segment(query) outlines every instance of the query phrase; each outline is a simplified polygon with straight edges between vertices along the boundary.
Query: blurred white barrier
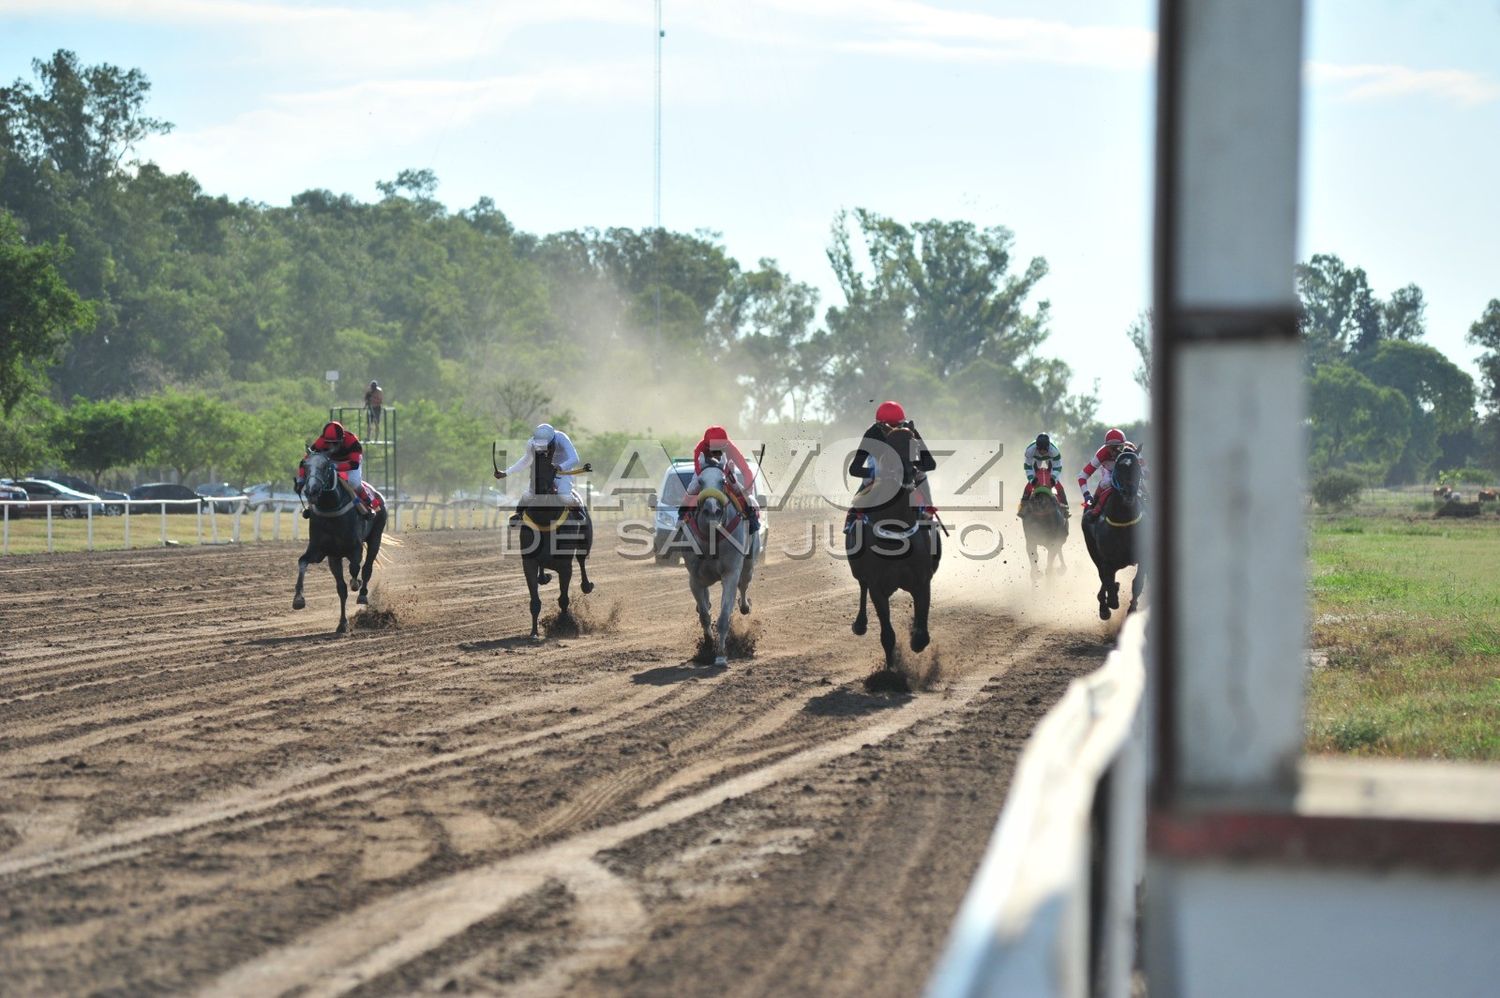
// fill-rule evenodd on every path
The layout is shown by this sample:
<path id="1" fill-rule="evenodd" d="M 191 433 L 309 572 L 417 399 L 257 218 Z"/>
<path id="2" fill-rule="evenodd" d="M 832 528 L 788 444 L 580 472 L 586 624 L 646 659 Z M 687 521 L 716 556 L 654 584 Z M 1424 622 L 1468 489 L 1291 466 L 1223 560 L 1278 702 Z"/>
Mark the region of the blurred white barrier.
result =
<path id="1" fill-rule="evenodd" d="M 1021 754 L 998 824 L 951 933 L 949 943 L 927 989 L 931 998 L 969 998 L 973 996 L 1129 996 L 1135 951 L 1136 888 L 1143 874 L 1145 807 L 1145 728 L 1143 714 L 1145 614 L 1129 617 L 1115 649 L 1098 671 L 1073 683 L 1032 734 Z"/>

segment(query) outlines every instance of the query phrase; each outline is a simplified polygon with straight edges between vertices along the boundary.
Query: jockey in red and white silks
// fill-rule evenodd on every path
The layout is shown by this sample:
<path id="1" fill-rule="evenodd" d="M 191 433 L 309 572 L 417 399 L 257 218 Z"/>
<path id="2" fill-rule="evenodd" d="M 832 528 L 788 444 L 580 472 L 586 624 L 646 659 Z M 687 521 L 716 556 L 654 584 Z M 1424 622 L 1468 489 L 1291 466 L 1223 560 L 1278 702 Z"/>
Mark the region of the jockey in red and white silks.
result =
<path id="1" fill-rule="evenodd" d="M 1083 496 L 1083 506 L 1086 512 L 1095 512 L 1102 507 L 1113 487 L 1112 474 L 1117 457 L 1125 449 L 1137 450 L 1136 446 L 1126 439 L 1124 432 L 1116 427 L 1106 432 L 1104 445 L 1099 448 L 1080 473 L 1077 480 Z M 1098 492 L 1092 495 L 1088 492 L 1088 480 L 1097 472 L 1099 476 Z M 1139 463 L 1143 474 L 1147 471 L 1143 457 Z"/>

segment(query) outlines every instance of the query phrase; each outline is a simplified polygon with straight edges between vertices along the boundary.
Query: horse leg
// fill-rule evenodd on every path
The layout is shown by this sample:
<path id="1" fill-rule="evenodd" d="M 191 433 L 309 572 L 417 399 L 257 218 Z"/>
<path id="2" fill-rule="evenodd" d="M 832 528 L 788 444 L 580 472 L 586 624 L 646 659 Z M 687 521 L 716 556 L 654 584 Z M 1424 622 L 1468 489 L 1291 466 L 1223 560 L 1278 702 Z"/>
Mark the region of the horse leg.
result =
<path id="1" fill-rule="evenodd" d="M 852 632 L 857 636 L 863 636 L 867 630 L 867 603 L 868 587 L 861 579 L 860 584 L 860 601 L 857 615 L 852 625 Z"/>
<path id="2" fill-rule="evenodd" d="M 362 605 L 368 605 L 368 589 L 376 558 L 379 552 L 384 524 L 384 509 L 377 514 L 376 523 L 371 532 L 366 547 L 358 603 Z"/>
<path id="3" fill-rule="evenodd" d="M 538 592 L 539 565 L 533 560 L 528 558 L 523 558 L 523 571 L 529 594 L 529 606 L 532 622 L 530 637 L 534 640 L 540 640 L 538 620 L 542 604 Z"/>
<path id="4" fill-rule="evenodd" d="M 1111 610 L 1115 610 L 1119 609 L 1119 582 L 1114 578 L 1114 574 L 1112 571 L 1108 586 L 1108 605 Z"/>
<path id="5" fill-rule="evenodd" d="M 910 590 L 913 600 L 914 607 L 912 627 L 910 637 L 911 651 L 919 653 L 929 645 L 930 641 L 928 630 L 928 614 L 930 606 L 930 578 L 920 577 L 914 581 Z"/>
<path id="6" fill-rule="evenodd" d="M 721 581 L 721 589 L 720 606 L 717 623 L 716 656 L 714 665 L 719 666 L 727 666 L 727 645 L 735 599 L 735 593 L 738 583 L 738 572 L 733 575 L 726 577 Z"/>
<path id="7" fill-rule="evenodd" d="M 752 545 L 751 551 L 742 562 L 738 584 L 739 600 L 739 609 L 742 614 L 749 614 L 751 610 L 751 604 L 747 593 L 753 576 L 754 556 L 754 549 Z"/>
<path id="8" fill-rule="evenodd" d="M 586 595 L 590 593 L 594 590 L 594 584 L 588 579 L 586 567 L 587 554 L 579 554 L 576 558 L 581 578 L 581 592 Z"/>
<path id="9" fill-rule="evenodd" d="M 1131 600 L 1128 607 L 1128 612 L 1132 612 L 1136 611 L 1140 594 L 1144 588 L 1146 572 L 1143 565 L 1137 565 L 1131 588 Z"/>
<path id="10" fill-rule="evenodd" d="M 348 589 L 341 572 L 342 564 L 342 559 L 335 557 L 329 557 L 328 562 L 331 573 L 335 579 L 340 601 L 340 619 L 335 633 L 340 634 L 348 633 L 348 625 L 346 608 Z"/>
<path id="11" fill-rule="evenodd" d="M 560 588 L 558 603 L 560 616 L 565 617 L 569 615 L 571 577 L 572 573 L 572 559 L 564 559 L 556 569 Z"/>
<path id="12" fill-rule="evenodd" d="M 879 588 L 873 588 L 869 596 L 874 605 L 880 625 L 880 638 L 885 657 L 885 667 L 888 671 L 893 668 L 895 663 L 895 654 L 896 636 L 890 621 L 890 608 L 889 601 L 890 595 Z"/>
<path id="13" fill-rule="evenodd" d="M 310 554 L 304 554 L 298 561 L 298 574 L 292 604 L 293 610 L 300 610 L 306 606 L 303 591 L 305 574 L 310 560 Z"/>

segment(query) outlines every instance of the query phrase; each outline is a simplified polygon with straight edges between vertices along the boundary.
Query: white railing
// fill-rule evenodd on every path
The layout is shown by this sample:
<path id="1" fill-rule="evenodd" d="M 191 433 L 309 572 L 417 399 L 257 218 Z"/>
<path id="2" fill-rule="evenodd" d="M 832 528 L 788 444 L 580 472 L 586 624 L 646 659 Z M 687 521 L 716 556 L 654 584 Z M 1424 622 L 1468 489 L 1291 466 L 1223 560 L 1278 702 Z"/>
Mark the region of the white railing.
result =
<path id="1" fill-rule="evenodd" d="M 1145 614 L 1130 616 L 1104 667 L 1073 683 L 1033 732 L 1022 752 L 998 824 L 952 929 L 946 950 L 927 988 L 931 998 L 1007 995 L 1127 998 L 1135 955 L 1136 891 L 1144 869 L 1146 730 L 1143 714 Z"/>

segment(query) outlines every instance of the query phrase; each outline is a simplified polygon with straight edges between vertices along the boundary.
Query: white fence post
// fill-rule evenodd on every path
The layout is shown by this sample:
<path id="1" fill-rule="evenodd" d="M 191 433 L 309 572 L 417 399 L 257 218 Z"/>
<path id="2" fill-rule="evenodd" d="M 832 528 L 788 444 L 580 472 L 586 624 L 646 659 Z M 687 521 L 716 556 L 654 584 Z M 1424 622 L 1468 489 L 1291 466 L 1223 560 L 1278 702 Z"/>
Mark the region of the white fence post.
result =
<path id="1" fill-rule="evenodd" d="M 46 506 L 47 511 L 46 516 L 47 520 L 46 527 L 48 553 L 53 553 L 53 506 L 49 501 Z"/>
<path id="2" fill-rule="evenodd" d="M 196 545 L 201 546 L 203 542 L 202 519 L 203 508 L 201 500 L 195 508 L 195 517 Z"/>
<path id="3" fill-rule="evenodd" d="M 86 550 L 90 552 L 94 551 L 93 516 L 93 505 L 89 503 L 86 508 L 87 531 Z"/>
<path id="4" fill-rule="evenodd" d="M 160 521 L 160 542 L 162 546 L 166 546 L 168 539 L 168 523 L 167 518 L 166 503 L 162 502 L 159 506 L 160 513 L 159 517 Z"/>
<path id="5" fill-rule="evenodd" d="M 126 499 L 123 504 L 123 546 L 125 550 L 131 550 L 130 531 L 130 522 L 131 506 L 132 500 Z"/>

